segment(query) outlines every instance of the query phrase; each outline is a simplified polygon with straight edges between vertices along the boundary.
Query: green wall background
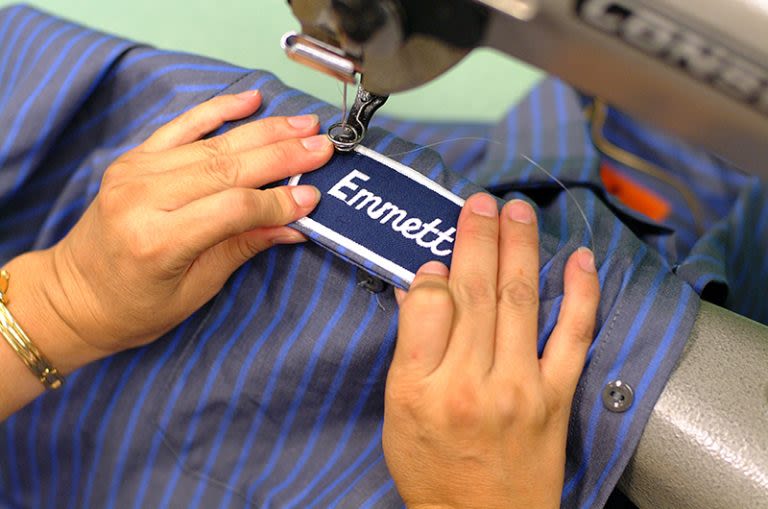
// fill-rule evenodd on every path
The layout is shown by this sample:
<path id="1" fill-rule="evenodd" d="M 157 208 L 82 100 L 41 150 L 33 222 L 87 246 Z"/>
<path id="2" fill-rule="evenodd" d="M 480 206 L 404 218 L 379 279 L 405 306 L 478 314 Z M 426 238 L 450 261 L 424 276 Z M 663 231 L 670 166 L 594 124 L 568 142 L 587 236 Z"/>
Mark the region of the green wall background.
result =
<path id="1" fill-rule="evenodd" d="M 247 67 L 267 69 L 275 73 L 285 82 L 334 104 L 341 104 L 340 86 L 332 79 L 290 61 L 284 55 L 279 46 L 281 34 L 299 28 L 285 0 L 30 0 L 26 2 L 52 13 L 94 28 L 165 48 L 205 55 Z M 482 49 L 474 52 L 458 66 L 442 77 L 418 89 L 393 96 L 383 110 L 388 114 L 412 118 L 490 120 L 498 118 L 509 106 L 520 99 L 540 77 L 533 69 L 490 50 Z M 0 8 L 17 3 L 10 0 L 0 0 Z"/>

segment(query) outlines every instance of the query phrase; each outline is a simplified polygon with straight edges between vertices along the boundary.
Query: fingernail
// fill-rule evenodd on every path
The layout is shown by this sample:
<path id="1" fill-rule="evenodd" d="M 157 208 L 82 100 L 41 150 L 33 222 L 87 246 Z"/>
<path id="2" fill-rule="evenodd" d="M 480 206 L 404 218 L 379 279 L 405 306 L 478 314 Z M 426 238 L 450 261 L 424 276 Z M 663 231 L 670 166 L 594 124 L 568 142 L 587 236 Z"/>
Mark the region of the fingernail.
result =
<path id="1" fill-rule="evenodd" d="M 290 233 L 284 233 L 272 239 L 273 244 L 295 244 L 307 241 L 307 239 L 304 235 L 297 231 Z"/>
<path id="2" fill-rule="evenodd" d="M 434 261 L 430 261 L 423 265 L 418 271 L 419 274 L 435 275 L 442 276 L 449 276 L 449 270 L 446 265 L 440 262 Z"/>
<path id="3" fill-rule="evenodd" d="M 330 146 L 331 142 L 326 135 L 318 135 L 302 139 L 301 142 L 306 149 L 310 151 L 319 151 L 327 149 Z"/>
<path id="4" fill-rule="evenodd" d="M 522 200 L 516 199 L 509 202 L 506 207 L 508 217 L 516 222 L 524 224 L 532 224 L 535 218 L 535 213 L 532 207 L 526 202 Z"/>
<path id="5" fill-rule="evenodd" d="M 304 208 L 310 208 L 315 206 L 320 201 L 320 192 L 315 186 L 296 186 L 291 188 L 291 193 L 294 200 L 299 207 Z"/>
<path id="6" fill-rule="evenodd" d="M 260 91 L 258 90 L 250 90 L 248 91 L 242 92 L 236 95 L 239 99 L 246 100 L 254 98 L 259 95 L 260 95 Z"/>
<path id="7" fill-rule="evenodd" d="M 496 217 L 498 210 L 496 201 L 489 195 L 484 193 L 479 193 L 468 200 L 469 205 L 472 212 L 478 215 L 486 217 Z"/>
<path id="8" fill-rule="evenodd" d="M 577 251 L 577 261 L 580 268 L 586 272 L 591 273 L 595 273 L 596 271 L 594 254 L 591 250 L 585 247 L 580 247 Z"/>
<path id="9" fill-rule="evenodd" d="M 299 129 L 303 129 L 311 127 L 319 123 L 319 116 L 312 114 L 310 115 L 296 116 L 287 118 L 287 122 L 294 128 Z"/>

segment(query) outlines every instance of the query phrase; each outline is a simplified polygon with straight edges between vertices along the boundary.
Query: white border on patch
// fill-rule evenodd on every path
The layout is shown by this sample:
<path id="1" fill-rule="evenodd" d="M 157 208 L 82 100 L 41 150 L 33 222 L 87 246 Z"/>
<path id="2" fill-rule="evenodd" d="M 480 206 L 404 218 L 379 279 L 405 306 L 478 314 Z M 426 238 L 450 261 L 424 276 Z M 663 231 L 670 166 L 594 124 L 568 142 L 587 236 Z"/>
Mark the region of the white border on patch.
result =
<path id="1" fill-rule="evenodd" d="M 317 233 L 350 251 L 372 262 L 410 284 L 415 277 L 414 273 L 398 264 L 372 251 L 360 244 L 327 227 L 308 217 L 297 220 L 297 223 Z M 397 161 L 391 159 L 367 147 L 357 146 L 354 150 L 363 156 L 368 157 L 392 169 L 462 207 L 466 201 L 417 171 Z M 294 186 L 299 184 L 302 175 L 297 175 L 289 179 L 288 185 Z"/>

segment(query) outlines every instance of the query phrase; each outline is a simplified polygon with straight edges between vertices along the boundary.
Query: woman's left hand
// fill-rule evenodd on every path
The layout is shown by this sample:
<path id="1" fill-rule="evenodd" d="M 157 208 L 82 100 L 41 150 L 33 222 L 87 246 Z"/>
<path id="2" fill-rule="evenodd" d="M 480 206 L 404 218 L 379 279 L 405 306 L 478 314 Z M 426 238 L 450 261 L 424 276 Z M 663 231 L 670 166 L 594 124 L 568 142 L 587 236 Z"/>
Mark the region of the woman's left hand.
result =
<path id="1" fill-rule="evenodd" d="M 266 118 L 237 127 L 224 134 L 206 139 L 200 139 L 229 121 L 247 117 L 258 109 L 262 101 L 258 91 L 217 97 L 192 109 L 158 130 L 142 144 L 120 157 L 106 170 L 98 195 L 72 230 L 52 249 L 25 255 L 10 263 L 10 271 L 22 262 L 36 263 L 18 273 L 40 273 L 43 299 L 53 306 L 53 322 L 66 324 L 68 334 L 43 330 L 30 337 L 42 344 L 54 337 L 78 340 L 82 356 L 76 364 L 149 343 L 177 325 L 217 294 L 232 273 L 253 256 L 275 244 L 300 242 L 307 239 L 286 225 L 310 213 L 320 199 L 318 190 L 310 186 L 260 188 L 270 183 L 318 168 L 329 160 L 334 150 L 326 136 L 318 135 L 319 122 L 316 116 Z M 25 310 L 20 310 L 19 322 L 32 329 L 40 315 L 21 316 Z M 65 371 L 77 366 L 51 353 L 52 361 Z"/>

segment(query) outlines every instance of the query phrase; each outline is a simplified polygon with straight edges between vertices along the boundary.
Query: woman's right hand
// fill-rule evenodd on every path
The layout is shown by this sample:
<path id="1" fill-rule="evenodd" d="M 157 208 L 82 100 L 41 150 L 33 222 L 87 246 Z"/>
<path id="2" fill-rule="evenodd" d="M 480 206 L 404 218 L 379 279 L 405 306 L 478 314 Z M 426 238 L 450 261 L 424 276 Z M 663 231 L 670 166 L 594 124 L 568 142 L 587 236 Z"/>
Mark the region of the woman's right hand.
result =
<path id="1" fill-rule="evenodd" d="M 496 201 L 484 193 L 470 197 L 460 216 L 451 270 L 435 261 L 420 268 L 407 295 L 399 292 L 400 318 L 397 344 L 387 381 L 383 438 L 384 455 L 399 492 L 409 508 L 518 508 L 533 509 L 559 507 L 563 482 L 568 422 L 572 400 L 592 340 L 600 291 L 592 252 L 585 248 L 579 249 L 569 258 L 564 271 L 564 296 L 556 324 L 540 359 L 537 350 L 539 297 L 539 246 L 536 214 L 530 205 L 518 199 L 507 204 L 499 217 Z"/>
<path id="2" fill-rule="evenodd" d="M 309 186 L 257 189 L 267 184 L 320 167 L 329 160 L 334 150 L 326 136 L 317 135 L 320 125 L 315 115 L 289 118 L 274 117 L 252 122 L 210 139 L 200 139 L 228 121 L 244 118 L 256 112 L 262 101 L 257 91 L 217 97 L 187 112 L 161 128 L 139 146 L 123 155 L 106 170 L 98 196 L 68 235 L 50 250 L 30 253 L 9 263 L 9 270 L 22 265 L 21 273 L 37 272 L 46 299 L 73 337 L 82 341 L 83 360 L 92 360 L 151 342 L 173 328 L 213 297 L 237 268 L 259 252 L 275 244 L 302 242 L 305 237 L 285 225 L 307 215 L 319 201 L 319 191 Z M 79 366 L 63 361 L 65 372 Z"/>

